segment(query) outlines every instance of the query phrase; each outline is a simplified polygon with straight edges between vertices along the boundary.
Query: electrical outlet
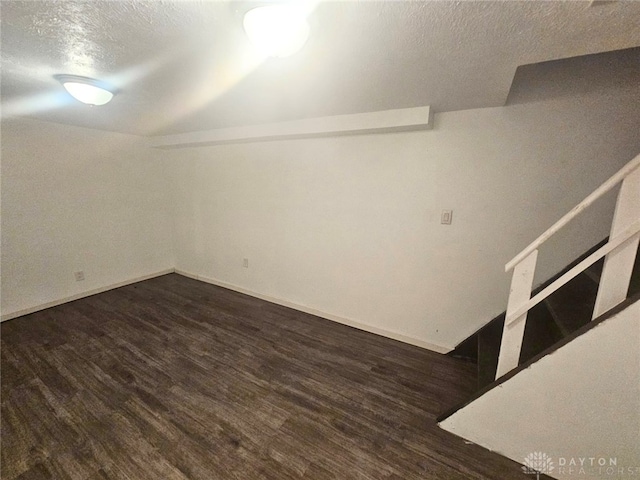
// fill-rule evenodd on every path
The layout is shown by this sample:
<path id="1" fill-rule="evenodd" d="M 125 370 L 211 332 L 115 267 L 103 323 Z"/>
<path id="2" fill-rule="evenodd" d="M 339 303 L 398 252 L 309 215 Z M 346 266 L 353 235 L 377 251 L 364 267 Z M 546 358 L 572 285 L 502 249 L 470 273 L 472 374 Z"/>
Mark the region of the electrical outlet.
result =
<path id="1" fill-rule="evenodd" d="M 441 224 L 448 225 L 452 224 L 452 214 L 453 214 L 452 210 L 442 210 L 441 217 Z"/>
<path id="2" fill-rule="evenodd" d="M 82 281 L 85 280 L 84 272 L 82 271 L 78 271 L 74 273 L 75 280 L 78 282 L 78 281 Z"/>
<path id="3" fill-rule="evenodd" d="M 249 266 L 249 262 L 248 258 L 244 258 L 243 260 L 243 264 L 241 265 L 245 268 L 248 268 Z"/>

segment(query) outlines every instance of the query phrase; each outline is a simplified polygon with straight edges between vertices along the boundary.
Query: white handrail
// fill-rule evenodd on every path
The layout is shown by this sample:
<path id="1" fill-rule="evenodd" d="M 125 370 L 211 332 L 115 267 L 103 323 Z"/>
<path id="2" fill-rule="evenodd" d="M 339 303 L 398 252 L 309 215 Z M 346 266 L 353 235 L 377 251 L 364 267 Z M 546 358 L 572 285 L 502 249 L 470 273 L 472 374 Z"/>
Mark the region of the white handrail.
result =
<path id="1" fill-rule="evenodd" d="M 627 294 L 632 273 L 632 268 L 640 240 L 640 159 L 638 155 L 604 183 L 507 264 L 505 270 L 514 269 L 500 349 L 496 378 L 517 367 L 519 361 L 525 330 L 528 311 L 600 259 L 606 257 L 598 289 L 598 294 L 592 318 L 607 311 L 624 300 Z M 622 184 L 617 200 L 608 243 L 570 269 L 532 298 L 530 297 L 539 246 L 576 216 L 619 182 Z"/>
<path id="2" fill-rule="evenodd" d="M 610 190 L 636 169 L 640 166 L 640 154 L 639 154 L 588 196 L 541 235 L 521 252 L 505 265 L 505 272 L 511 270 L 532 252 L 574 218 L 585 209 Z"/>
<path id="3" fill-rule="evenodd" d="M 640 232 L 640 221 L 638 221 L 624 231 L 585 259 L 579 263 L 533 297 L 525 304 L 514 312 L 505 320 L 508 326 L 521 316 L 578 275 L 587 268 L 600 259 L 633 237 Z"/>

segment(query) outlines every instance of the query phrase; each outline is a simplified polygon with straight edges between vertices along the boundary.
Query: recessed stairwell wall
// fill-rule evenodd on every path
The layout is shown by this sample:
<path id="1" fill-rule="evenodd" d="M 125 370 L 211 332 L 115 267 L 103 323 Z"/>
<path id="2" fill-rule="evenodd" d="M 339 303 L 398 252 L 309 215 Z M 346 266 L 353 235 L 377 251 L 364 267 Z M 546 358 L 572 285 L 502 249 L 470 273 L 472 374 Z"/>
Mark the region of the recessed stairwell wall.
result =
<path id="1" fill-rule="evenodd" d="M 431 131 L 225 145 L 157 151 L 171 160 L 175 182 L 175 258 L 178 271 L 374 331 L 446 352 L 505 309 L 510 279 L 503 265 L 640 151 L 638 88 L 602 90 L 520 105 L 437 114 Z M 613 191 L 541 250 L 538 282 L 545 280 L 608 235 L 615 197 Z M 441 210 L 453 209 L 453 225 L 440 225 Z"/>

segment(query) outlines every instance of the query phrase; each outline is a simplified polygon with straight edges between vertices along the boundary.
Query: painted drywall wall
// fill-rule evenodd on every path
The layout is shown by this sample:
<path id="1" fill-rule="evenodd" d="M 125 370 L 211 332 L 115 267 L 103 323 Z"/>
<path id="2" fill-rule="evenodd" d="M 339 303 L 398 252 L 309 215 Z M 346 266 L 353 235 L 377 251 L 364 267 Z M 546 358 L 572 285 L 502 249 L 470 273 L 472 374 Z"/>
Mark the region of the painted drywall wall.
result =
<path id="1" fill-rule="evenodd" d="M 510 279 L 503 269 L 506 262 L 640 151 L 639 114 L 636 89 L 592 92 L 528 104 L 436 114 L 433 131 L 284 141 L 178 149 L 159 153 L 173 160 L 176 194 L 176 268 L 189 274 L 376 331 L 389 333 L 438 350 L 450 349 L 505 308 Z M 614 199 L 611 194 L 541 250 L 538 282 L 547 278 L 607 235 Z M 453 209 L 453 225 L 440 225 L 442 209 Z"/>
<path id="2" fill-rule="evenodd" d="M 533 452 L 540 452 L 550 457 L 554 469 L 545 472 L 558 479 L 593 478 L 628 478 L 640 475 L 640 300 L 631 306 L 514 376 L 499 387 L 495 388 L 441 423 L 443 428 L 521 463 Z"/>
<path id="3" fill-rule="evenodd" d="M 2 121 L 1 139 L 2 209 L 2 284 L 1 307 L 3 319 L 19 312 L 164 271 L 173 267 L 172 220 L 169 202 L 170 181 L 164 161 L 148 149 L 140 137 L 100 131 L 26 119 Z M 77 283 L 73 274 L 83 270 L 86 279 Z"/>

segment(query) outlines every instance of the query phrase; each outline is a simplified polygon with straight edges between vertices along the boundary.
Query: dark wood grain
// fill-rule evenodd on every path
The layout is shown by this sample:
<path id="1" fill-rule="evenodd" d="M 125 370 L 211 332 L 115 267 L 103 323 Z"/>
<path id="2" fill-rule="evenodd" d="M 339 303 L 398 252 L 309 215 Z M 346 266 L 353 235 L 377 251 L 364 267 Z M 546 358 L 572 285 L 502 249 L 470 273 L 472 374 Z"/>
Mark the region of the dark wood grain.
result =
<path id="1" fill-rule="evenodd" d="M 50 479 L 208 479 L 460 479 L 530 479 L 516 463 L 437 428 L 436 415 L 469 396 L 475 389 L 476 366 L 224 289 L 172 274 L 79 300 L 3 323 L 1 327 L 2 357 L 2 479 Z"/>

